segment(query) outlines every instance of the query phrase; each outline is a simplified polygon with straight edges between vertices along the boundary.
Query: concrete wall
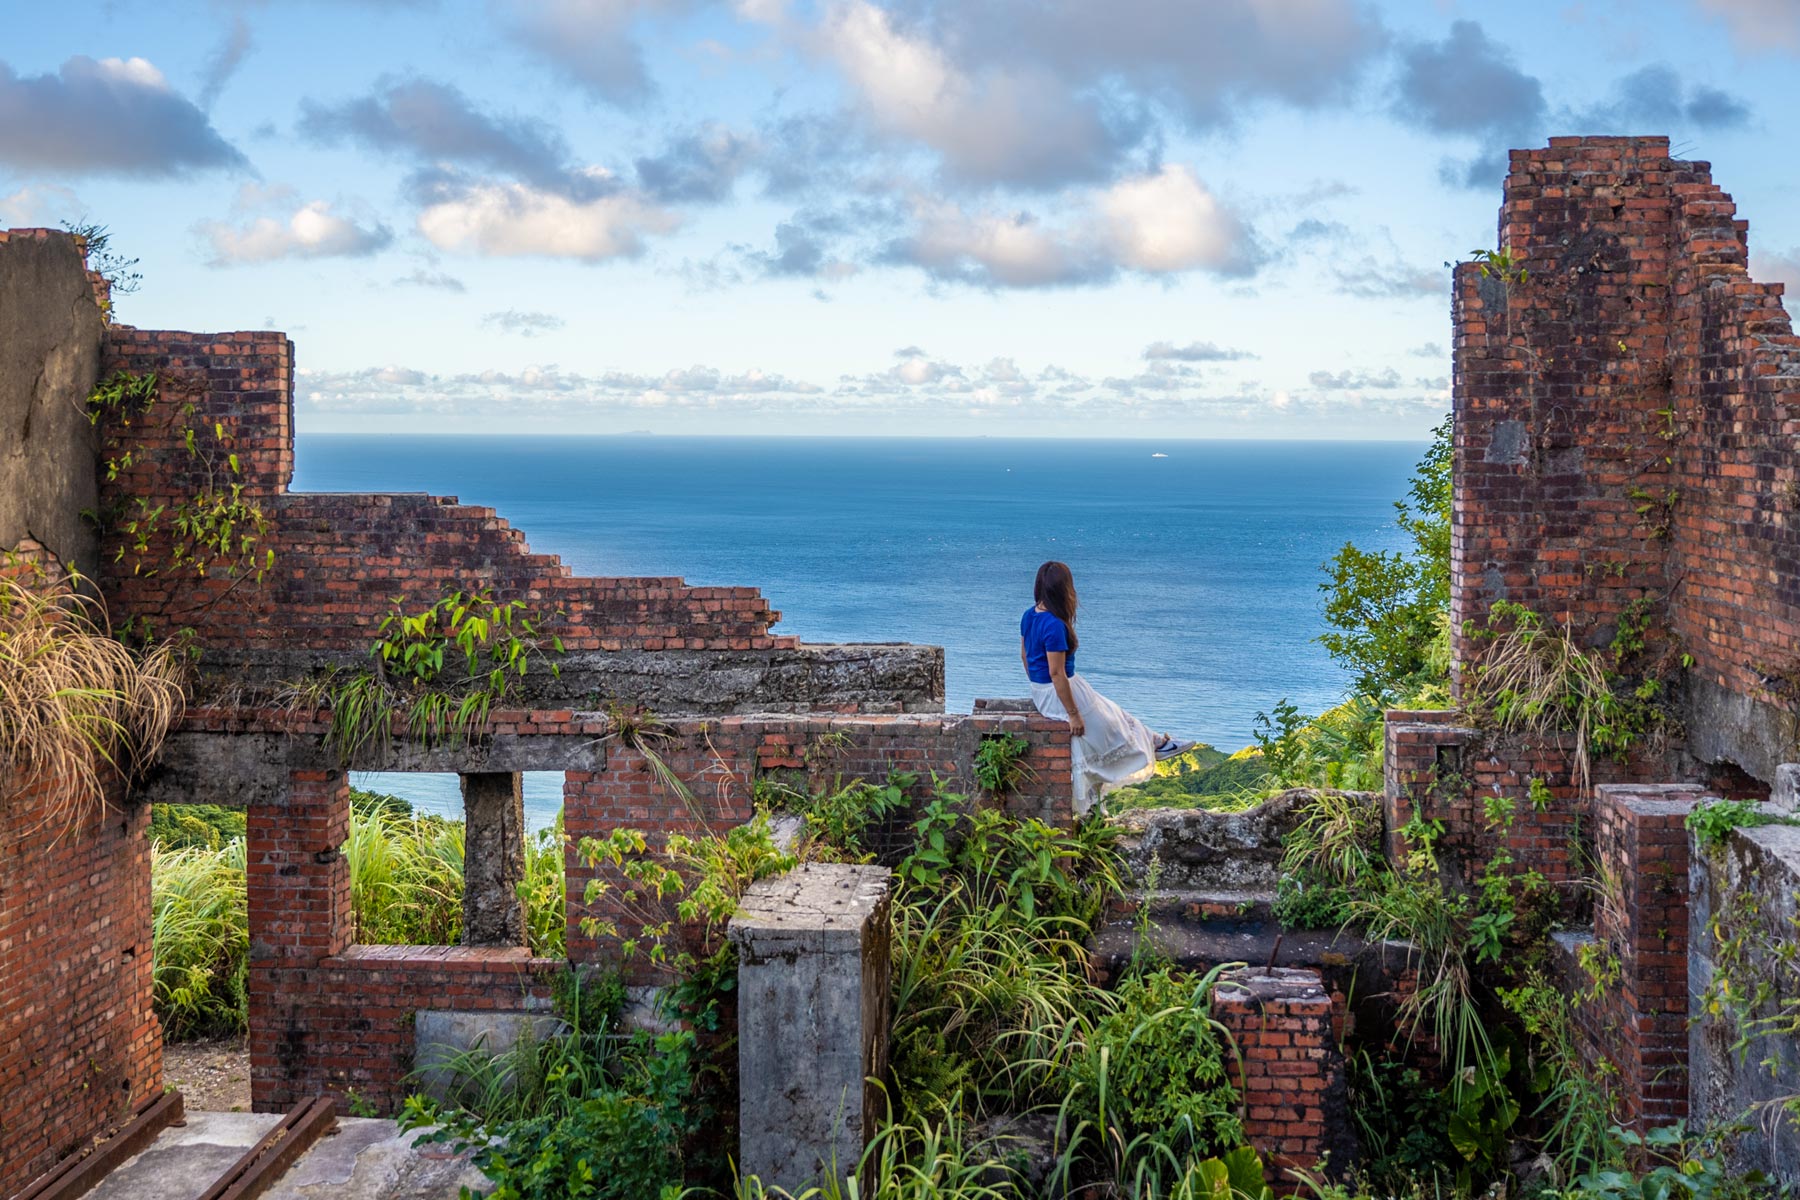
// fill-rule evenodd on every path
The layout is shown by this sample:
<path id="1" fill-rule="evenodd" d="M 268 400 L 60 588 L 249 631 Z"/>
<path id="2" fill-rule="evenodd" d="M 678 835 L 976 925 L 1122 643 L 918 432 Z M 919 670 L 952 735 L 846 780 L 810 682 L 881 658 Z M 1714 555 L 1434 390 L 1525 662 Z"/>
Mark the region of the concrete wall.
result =
<path id="1" fill-rule="evenodd" d="M 12 549 L 29 537 L 90 576 L 99 573 L 98 550 L 94 530 L 79 514 L 96 505 L 95 436 L 84 405 L 100 373 L 102 320 L 82 256 L 70 235 L 42 230 L 0 231 L 0 551 Z"/>
<path id="2" fill-rule="evenodd" d="M 1800 1185 L 1800 1122 L 1781 1102 L 1800 1095 L 1800 1038 L 1793 1031 L 1800 1020 L 1800 965 L 1793 957 L 1800 926 L 1800 827 L 1772 825 L 1736 830 L 1722 849 L 1708 852 L 1695 845 L 1691 857 L 1687 978 L 1694 1022 L 1688 1034 L 1692 1084 L 1691 1115 L 1695 1122 L 1736 1120 L 1748 1116 L 1753 1127 L 1737 1144 L 1740 1166 L 1759 1169 L 1788 1185 Z M 1767 998 L 1758 1001 L 1758 988 L 1770 988 Z M 1770 1032 L 1769 1021 L 1786 1032 Z"/>

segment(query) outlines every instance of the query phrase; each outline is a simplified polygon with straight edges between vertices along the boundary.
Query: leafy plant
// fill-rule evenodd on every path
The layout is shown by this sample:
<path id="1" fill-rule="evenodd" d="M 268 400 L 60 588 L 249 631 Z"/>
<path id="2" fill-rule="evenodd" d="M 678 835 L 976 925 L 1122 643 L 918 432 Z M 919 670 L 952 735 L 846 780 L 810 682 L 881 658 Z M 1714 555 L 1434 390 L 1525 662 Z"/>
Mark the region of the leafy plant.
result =
<path id="1" fill-rule="evenodd" d="M 1728 842 L 1732 831 L 1739 828 L 1760 826 L 1779 823 L 1786 824 L 1796 823 L 1793 818 L 1766 811 L 1758 804 L 1742 800 L 1715 800 L 1698 805 L 1687 814 L 1684 825 L 1694 836 L 1702 850 L 1710 852 L 1722 849 Z"/>
<path id="2" fill-rule="evenodd" d="M 1329 629 L 1317 639 L 1338 662 L 1353 673 L 1355 692 L 1383 702 L 1417 691 L 1422 684 L 1446 677 L 1448 662 L 1438 643 L 1446 642 L 1450 586 L 1450 524 L 1454 427 L 1448 415 L 1433 431 L 1432 442 L 1409 483 L 1408 499 L 1396 502 L 1396 522 L 1413 543 L 1407 552 L 1365 551 L 1348 543 L 1324 567 L 1324 616 Z"/>
<path id="3" fill-rule="evenodd" d="M 165 737 L 185 709 L 184 664 L 170 645 L 161 645 L 140 656 L 109 636 L 101 602 L 75 590 L 76 576 L 42 572 L 23 580 L 16 569 L 0 570 L 0 761 L 11 766 L 9 789 L 45 780 L 59 780 L 60 816 L 72 821 L 103 802 L 114 779 L 129 780 L 157 757 Z"/>
<path id="4" fill-rule="evenodd" d="M 1108 1145 L 1127 1146 L 1141 1137 L 1171 1154 L 1144 1156 L 1164 1184 L 1180 1176 L 1187 1163 L 1241 1144 L 1243 1136 L 1238 1093 L 1228 1073 L 1228 1056 L 1236 1053 L 1228 1032 L 1211 1015 L 1212 988 L 1224 966 L 1196 978 L 1164 968 L 1124 980 L 1115 995 L 1115 1006 L 1096 1022 L 1072 1068 L 1075 1084 L 1062 1104 L 1061 1122 L 1085 1122 Z"/>
<path id="5" fill-rule="evenodd" d="M 146 424 L 160 405 L 169 408 L 172 432 L 186 454 L 188 492 L 172 500 L 126 494 L 105 511 L 92 514 L 98 524 L 117 538 L 114 561 L 131 563 L 133 574 L 151 577 L 169 573 L 205 579 L 218 575 L 234 580 L 230 588 L 203 601 L 202 607 L 212 606 L 244 580 L 260 583 L 274 563 L 274 550 L 266 545 L 270 526 L 261 504 L 248 496 L 239 478 L 243 470 L 232 433 L 223 420 L 192 422 L 199 409 L 192 399 L 164 406 L 163 383 L 156 375 L 116 371 L 96 385 L 87 398 L 88 420 L 104 430 L 102 453 L 106 481 L 117 482 L 135 465 L 140 446 L 130 431 Z"/>
<path id="6" fill-rule="evenodd" d="M 128 258 L 114 248 L 110 231 L 106 226 L 84 220 L 79 222 L 64 221 L 63 228 L 73 236 L 86 261 L 88 269 L 100 275 L 108 285 L 109 297 L 101 304 L 103 317 L 110 322 L 112 311 L 111 297 L 138 292 L 142 282 L 142 274 L 137 269 L 140 260 L 134 257 Z"/>
<path id="7" fill-rule="evenodd" d="M 683 1183 L 686 1144 L 698 1128 L 688 1106 L 694 1085 L 696 1035 L 689 1029 L 654 1035 L 637 1033 L 614 1073 L 614 1081 L 593 1088 L 564 1106 L 520 1120 L 487 1123 L 465 1110 L 444 1111 L 422 1097 L 409 1097 L 402 1119 L 403 1128 L 431 1127 L 418 1141 L 474 1150 L 473 1163 L 495 1184 L 487 1200 L 675 1200 L 687 1193 Z"/>
<path id="8" fill-rule="evenodd" d="M 332 718 L 325 742 L 343 762 L 352 762 L 367 749 L 383 746 L 394 734 L 397 718 L 411 738 L 424 745 L 457 744 L 481 735 L 492 710 L 511 696 L 537 663 L 556 676 L 561 668 L 550 658 L 563 652 L 560 637 L 541 635 L 538 619 L 524 600 L 498 601 L 485 589 L 448 591 L 427 608 L 408 614 L 397 599 L 380 624 L 370 651 L 375 666 L 364 672 L 334 671 L 286 686 L 283 697 L 291 708 L 328 708 Z"/>
<path id="9" fill-rule="evenodd" d="M 715 929 L 732 917 L 744 893 L 756 880 L 785 871 L 796 865 L 800 859 L 777 845 L 768 813 L 759 813 L 751 822 L 720 833 L 709 831 L 696 836 L 671 833 L 662 847 L 654 849 L 643 830 L 616 828 L 604 838 L 583 837 L 577 852 L 588 866 L 602 868 L 585 888 L 583 902 L 591 907 L 610 896 L 612 909 L 623 914 L 623 924 L 613 916 L 585 916 L 580 923 L 587 936 L 615 940 L 626 959 L 641 955 L 650 963 L 677 973 L 691 968 L 709 948 Z M 677 922 L 698 926 L 698 943 L 683 940 Z"/>
<path id="10" fill-rule="evenodd" d="M 798 815 L 803 819 L 808 837 L 820 855 L 863 861 L 869 856 L 864 842 L 869 826 L 909 807 L 909 793 L 918 781 L 914 775 L 898 772 L 890 774 L 884 785 L 856 779 L 816 795 L 760 779 L 759 807 Z"/>
<path id="11" fill-rule="evenodd" d="M 987 794 L 998 797 L 1014 790 L 1031 775 L 1031 770 L 1024 760 L 1029 753 L 1030 743 L 1023 735 L 1008 733 L 982 738 L 975 753 L 973 772 L 976 783 Z"/>

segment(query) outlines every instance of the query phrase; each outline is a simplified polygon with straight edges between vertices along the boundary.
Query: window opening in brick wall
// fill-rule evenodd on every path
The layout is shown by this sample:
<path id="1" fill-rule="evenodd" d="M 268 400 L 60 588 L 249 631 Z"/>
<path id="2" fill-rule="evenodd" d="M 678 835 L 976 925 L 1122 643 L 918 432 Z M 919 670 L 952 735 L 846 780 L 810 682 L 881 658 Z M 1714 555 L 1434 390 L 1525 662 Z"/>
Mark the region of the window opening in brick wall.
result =
<path id="1" fill-rule="evenodd" d="M 468 776 L 425 772 L 354 772 L 351 777 L 352 814 L 350 836 L 344 848 L 349 867 L 355 943 L 366 945 L 467 945 L 497 947 L 527 946 L 537 953 L 559 958 L 563 952 L 564 900 L 563 859 L 558 830 L 564 783 L 562 772 L 486 773 Z"/>

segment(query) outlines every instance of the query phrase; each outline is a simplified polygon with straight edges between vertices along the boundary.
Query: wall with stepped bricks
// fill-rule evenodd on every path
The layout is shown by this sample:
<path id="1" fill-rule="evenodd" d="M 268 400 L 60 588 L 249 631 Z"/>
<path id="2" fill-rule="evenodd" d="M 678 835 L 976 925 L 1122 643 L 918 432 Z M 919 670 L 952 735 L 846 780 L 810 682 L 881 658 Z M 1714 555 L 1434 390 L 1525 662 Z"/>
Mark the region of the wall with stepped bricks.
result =
<path id="1" fill-rule="evenodd" d="M 398 604 L 416 612 L 452 588 L 490 587 L 499 599 L 525 599 L 567 649 L 562 676 L 527 681 L 527 702 L 554 708 L 597 697 L 649 703 L 666 712 L 726 712 L 766 707 L 859 711 L 942 711 L 942 651 L 910 646 L 807 647 L 770 629 L 780 617 L 754 587 L 690 587 L 677 577 L 582 578 L 553 555 L 533 553 L 521 533 L 489 508 L 421 494 L 311 494 L 289 492 L 294 462 L 293 345 L 279 332 L 204 334 L 113 327 L 108 333 L 103 369 L 157 377 L 158 398 L 148 411 L 111 412 L 101 423 L 102 456 L 115 467 L 102 482 L 104 587 L 117 621 L 138 620 L 161 632 L 192 628 L 203 651 L 203 683 L 272 687 L 326 662 L 363 662 L 381 620 Z M 233 489 L 261 508 L 270 528 L 235 572 L 169 571 L 173 506 L 193 496 Z M 129 524 L 160 505 L 165 512 L 144 547 Z M 259 580 L 253 567 L 261 568 L 269 551 L 274 563 Z"/>

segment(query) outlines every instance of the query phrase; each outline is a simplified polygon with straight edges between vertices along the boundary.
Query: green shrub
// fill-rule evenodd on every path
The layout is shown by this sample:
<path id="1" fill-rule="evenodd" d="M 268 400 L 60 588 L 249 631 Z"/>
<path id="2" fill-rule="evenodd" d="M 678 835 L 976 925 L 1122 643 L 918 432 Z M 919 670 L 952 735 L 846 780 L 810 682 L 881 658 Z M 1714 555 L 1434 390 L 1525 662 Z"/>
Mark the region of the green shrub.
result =
<path id="1" fill-rule="evenodd" d="M 344 851 L 349 866 L 354 940 L 361 944 L 452 945 L 460 941 L 462 916 L 464 823 L 428 815 L 398 815 L 386 807 L 353 803 Z"/>
<path id="2" fill-rule="evenodd" d="M 1228 1055 L 1236 1054 L 1228 1033 L 1211 1015 L 1211 991 L 1218 970 L 1200 978 L 1164 968 L 1125 979 L 1113 998 L 1113 1007 L 1095 1023 L 1072 1070 L 1074 1085 L 1063 1105 L 1065 1123 L 1080 1121 L 1070 1139 L 1079 1141 L 1082 1128 L 1090 1129 L 1103 1145 L 1133 1147 L 1131 1169 L 1119 1176 L 1141 1184 L 1154 1177 L 1166 1184 L 1180 1180 L 1190 1164 L 1243 1143 L 1238 1093 L 1228 1074 Z"/>
<path id="3" fill-rule="evenodd" d="M 246 817 L 243 811 L 212 805 L 152 804 L 149 840 L 167 849 L 181 849 L 195 847 L 214 849 L 235 838 L 244 837 L 246 830 Z"/>

